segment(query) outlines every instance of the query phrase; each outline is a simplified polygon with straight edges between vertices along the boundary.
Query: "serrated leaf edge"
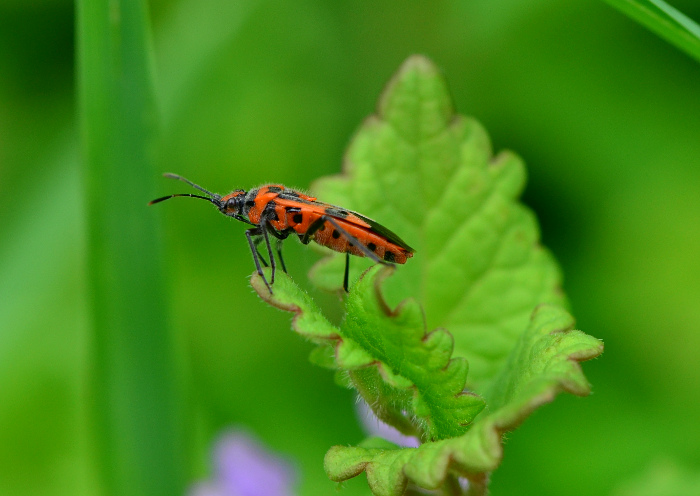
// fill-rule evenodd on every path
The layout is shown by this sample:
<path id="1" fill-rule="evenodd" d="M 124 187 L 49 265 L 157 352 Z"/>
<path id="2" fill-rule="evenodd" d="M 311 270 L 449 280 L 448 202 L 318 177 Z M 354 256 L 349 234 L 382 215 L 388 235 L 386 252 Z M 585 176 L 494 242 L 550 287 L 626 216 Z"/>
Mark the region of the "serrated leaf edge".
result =
<path id="1" fill-rule="evenodd" d="M 599 346 L 573 352 L 566 356 L 572 368 L 572 374 L 581 380 L 559 379 L 544 390 L 530 398 L 515 415 L 507 415 L 507 405 L 480 420 L 478 418 L 467 433 L 459 437 L 426 443 L 417 448 L 401 448 L 397 450 L 388 450 L 356 448 L 348 448 L 341 446 L 334 446 L 327 452 L 324 463 L 328 477 L 332 480 L 339 482 L 347 479 L 344 474 L 354 473 L 353 477 L 365 471 L 368 473 L 368 482 L 374 494 L 382 496 L 397 496 L 401 494 L 408 483 L 411 482 L 425 489 L 434 489 L 443 484 L 449 472 L 453 471 L 477 484 L 483 484 L 485 473 L 495 470 L 501 462 L 503 454 L 502 438 L 505 433 L 515 429 L 538 408 L 553 401 L 556 396 L 566 392 L 579 396 L 587 396 L 590 392 L 590 386 L 580 387 L 581 383 L 588 385 L 579 363 L 595 358 L 603 352 L 603 343 L 599 341 Z M 373 458 L 394 452 L 397 459 L 405 457 L 399 478 L 392 486 L 400 491 L 384 491 L 385 487 L 378 486 L 375 478 L 369 476 L 374 468 Z M 348 449 L 352 449 L 359 460 L 357 464 L 338 472 L 333 472 L 331 460 Z M 433 463 L 434 470 L 425 470 L 423 455 L 435 450 L 439 451 L 439 461 Z M 560 333 L 581 332 L 574 329 L 557 329 L 549 334 Z M 499 419 L 499 411 L 506 414 Z M 477 440 L 471 441 L 473 436 L 478 436 Z M 534 315 L 542 305 L 533 311 Z"/>
<path id="2" fill-rule="evenodd" d="M 468 363 L 464 357 L 452 357 L 454 352 L 454 339 L 447 329 L 437 328 L 428 332 L 425 316 L 422 308 L 414 298 L 407 298 L 403 300 L 392 310 L 386 301 L 382 292 L 382 285 L 386 278 L 395 272 L 395 268 L 391 266 L 380 266 L 378 274 L 372 279 L 372 286 L 375 300 L 384 314 L 389 318 L 397 318 L 401 316 L 405 308 L 409 305 L 418 305 L 421 313 L 424 334 L 421 339 L 423 347 L 435 332 L 445 333 L 449 337 L 450 345 L 449 358 L 443 366 L 438 369 L 430 369 L 436 374 L 448 374 L 451 368 L 453 373 L 455 368 L 468 368 Z M 417 385 L 404 376 L 398 376 L 410 383 L 410 386 L 403 386 L 394 380 L 395 375 L 386 364 L 378 360 L 371 365 L 377 365 L 379 371 L 386 383 L 398 389 L 413 390 L 414 404 L 418 401 L 423 401 L 423 392 L 419 390 Z M 429 416 L 418 415 L 418 424 L 422 432 L 420 438 L 425 439 L 427 435 L 427 424 Z M 466 390 L 466 380 L 460 390 L 451 395 L 454 399 L 463 396 L 469 396 L 480 398 L 479 394 Z M 374 266 L 367 269 L 362 275 L 360 279 L 364 279 L 372 271 L 378 267 Z M 482 398 L 481 408 L 474 413 L 472 418 L 476 417 L 485 405 Z M 471 422 L 457 424 L 462 427 L 467 427 Z M 428 354 L 434 354 L 436 350 L 428 350 Z M 374 406 L 370 405 L 374 412 L 379 415 Z M 464 371 L 465 377 L 468 372 Z"/>
<path id="3" fill-rule="evenodd" d="M 351 339 L 346 339 L 341 336 L 338 328 L 329 323 L 327 324 L 338 331 L 320 336 L 304 331 L 299 324 L 306 311 L 298 305 L 281 301 L 268 291 L 262 279 L 256 272 L 251 277 L 251 285 L 264 301 L 279 309 L 293 313 L 292 328 L 300 335 L 320 345 L 333 343 L 335 354 L 334 358 L 336 366 L 340 370 L 352 371 L 361 368 L 376 366 L 379 374 L 388 385 L 397 389 L 412 390 L 413 398 L 423 398 L 415 383 L 407 378 L 393 373 L 387 364 L 368 355 L 366 361 L 360 361 L 350 366 L 342 362 L 351 354 L 342 349 L 343 345 L 358 347 L 358 351 L 365 352 L 360 344 Z M 400 316 L 405 307 L 410 304 L 417 304 L 414 299 L 406 299 L 399 303 L 394 309 L 390 308 L 383 295 L 381 289 L 382 284 L 386 278 L 394 272 L 395 268 L 391 266 L 381 266 L 378 273 L 372 281 L 373 296 L 382 312 L 389 318 L 396 318 Z M 433 369 L 437 373 L 446 373 L 450 368 L 466 366 L 466 360 L 462 357 L 455 357 L 450 359 L 439 369 Z M 427 435 L 428 418 L 418 417 L 419 422 L 412 422 L 419 432 L 403 432 L 409 435 L 416 435 L 420 438 L 425 439 Z M 454 348 L 454 338 L 445 329 L 439 328 L 429 332 L 425 332 L 422 338 L 424 344 L 436 331 L 447 332 L 451 343 L 450 358 Z M 478 395 L 465 389 L 464 383 L 461 389 L 453 394 L 454 398 L 465 396 L 479 397 Z M 380 420 L 385 420 L 375 405 L 368 403 Z M 378 270 L 376 265 L 366 270 L 360 278 L 364 279 L 372 270 Z M 471 422 L 457 424 L 461 427 L 467 427 Z M 482 400 L 482 405 L 472 418 L 476 417 L 484 404 Z M 422 326 L 425 331 L 425 316 L 423 315 Z M 435 353 L 435 350 L 428 350 L 429 353 Z M 277 277 L 289 277 L 284 274 Z"/>

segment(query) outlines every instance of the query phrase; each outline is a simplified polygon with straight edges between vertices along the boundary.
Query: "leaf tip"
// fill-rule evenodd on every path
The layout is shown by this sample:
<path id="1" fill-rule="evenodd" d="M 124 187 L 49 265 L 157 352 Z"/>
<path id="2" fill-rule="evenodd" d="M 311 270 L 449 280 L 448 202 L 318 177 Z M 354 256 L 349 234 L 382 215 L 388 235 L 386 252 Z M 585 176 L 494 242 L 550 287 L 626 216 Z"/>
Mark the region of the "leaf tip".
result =
<path id="1" fill-rule="evenodd" d="M 275 297 L 274 290 L 270 291 L 262 277 L 256 272 L 251 275 L 250 284 L 253 289 L 264 301 L 273 305 L 279 306 L 274 302 L 278 300 Z"/>
<path id="2" fill-rule="evenodd" d="M 426 56 L 420 55 L 413 55 L 406 59 L 389 81 L 381 95 L 376 113 L 383 120 L 389 123 L 410 140 L 419 140 L 427 136 L 432 136 L 446 127 L 452 119 L 454 112 L 453 105 L 445 79 L 436 64 Z M 417 115 L 421 116 L 417 121 L 411 117 Z"/>
<path id="3" fill-rule="evenodd" d="M 398 77 L 407 72 L 422 72 L 422 73 L 438 75 L 440 72 L 436 64 L 428 57 L 422 54 L 413 54 L 404 61 L 397 72 L 396 76 Z"/>
<path id="4" fill-rule="evenodd" d="M 365 450 L 361 448 L 351 448 L 340 446 L 334 446 L 329 449 L 324 458 L 324 468 L 329 479 L 335 482 L 340 482 L 354 477 L 365 471 L 368 462 L 365 458 L 364 454 Z M 348 456 L 349 454 L 355 456 Z"/>

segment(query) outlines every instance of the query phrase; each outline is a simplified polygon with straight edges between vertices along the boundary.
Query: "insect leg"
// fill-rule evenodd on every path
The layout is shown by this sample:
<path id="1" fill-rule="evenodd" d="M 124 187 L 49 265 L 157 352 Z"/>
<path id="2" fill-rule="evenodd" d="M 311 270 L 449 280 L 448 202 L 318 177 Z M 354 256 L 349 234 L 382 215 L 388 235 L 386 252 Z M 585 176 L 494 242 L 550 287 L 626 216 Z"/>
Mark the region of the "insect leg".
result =
<path id="1" fill-rule="evenodd" d="M 276 269 L 276 264 L 270 241 L 268 232 L 270 229 L 267 218 L 261 218 L 260 224 L 262 233 L 266 246 L 270 260 L 271 272 L 271 279 L 270 284 L 274 284 L 275 275 Z"/>
<path id="2" fill-rule="evenodd" d="M 245 230 L 246 237 L 248 241 L 254 261 L 258 275 L 263 279 L 263 281 L 272 295 L 272 290 L 270 285 L 266 279 L 263 273 L 262 268 L 260 264 L 259 255 L 254 241 L 252 237 L 261 235 L 260 228 L 255 228 Z M 263 235 L 265 232 L 263 228 Z"/>
<path id="3" fill-rule="evenodd" d="M 269 221 L 267 224 L 267 232 L 277 238 L 276 246 L 276 250 L 283 272 L 287 273 L 286 266 L 283 259 L 281 250 L 282 246 L 282 241 L 286 239 L 293 230 L 288 228 L 287 230 L 279 231 L 272 226 Z"/>
<path id="4" fill-rule="evenodd" d="M 282 254 L 282 240 L 278 238 L 276 245 L 276 249 L 277 253 L 280 263 L 282 269 L 284 273 L 288 273 L 287 270 Z"/>
<path id="5" fill-rule="evenodd" d="M 321 216 L 311 224 L 305 233 L 300 238 L 301 243 L 305 245 L 311 241 L 311 237 L 325 224 L 326 218 L 325 216 Z"/>
<path id="6" fill-rule="evenodd" d="M 346 293 L 349 293 L 348 287 L 349 279 L 349 271 L 350 255 L 350 251 L 346 252 L 346 261 L 344 275 L 344 281 L 343 286 Z"/>
<path id="7" fill-rule="evenodd" d="M 255 248 L 260 261 L 262 262 L 263 266 L 268 267 L 269 265 L 262 255 L 259 251 L 259 245 L 263 240 L 264 239 L 260 236 L 256 236 L 254 239 Z"/>

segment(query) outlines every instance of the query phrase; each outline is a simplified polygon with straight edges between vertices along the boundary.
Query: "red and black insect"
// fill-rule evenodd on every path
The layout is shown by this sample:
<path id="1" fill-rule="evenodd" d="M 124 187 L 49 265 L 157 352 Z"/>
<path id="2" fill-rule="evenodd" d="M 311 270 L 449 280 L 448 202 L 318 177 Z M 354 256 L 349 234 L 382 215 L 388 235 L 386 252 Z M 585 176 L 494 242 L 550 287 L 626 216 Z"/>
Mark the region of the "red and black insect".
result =
<path id="1" fill-rule="evenodd" d="M 213 193 L 178 175 L 167 173 L 163 176 L 182 181 L 208 195 L 204 196 L 186 193 L 170 195 L 150 201 L 149 205 L 180 196 L 204 199 L 216 205 L 221 213 L 253 226 L 245 232 L 258 273 L 270 291 L 275 275 L 276 263 L 272 248 L 271 237 L 276 239 L 276 250 L 282 270 L 287 273 L 281 250 L 282 241 L 292 234 L 296 234 L 304 245 L 312 241 L 338 252 L 346 253 L 344 288 L 348 292 L 349 254 L 367 258 L 386 265 L 406 263 L 415 251 L 391 231 L 374 221 L 357 213 L 319 201 L 315 198 L 281 185 L 265 185 L 249 191 L 235 190 L 224 196 Z M 270 283 L 264 278 L 261 263 L 267 268 L 268 264 L 258 250 L 258 244 L 265 242 L 272 272 Z"/>

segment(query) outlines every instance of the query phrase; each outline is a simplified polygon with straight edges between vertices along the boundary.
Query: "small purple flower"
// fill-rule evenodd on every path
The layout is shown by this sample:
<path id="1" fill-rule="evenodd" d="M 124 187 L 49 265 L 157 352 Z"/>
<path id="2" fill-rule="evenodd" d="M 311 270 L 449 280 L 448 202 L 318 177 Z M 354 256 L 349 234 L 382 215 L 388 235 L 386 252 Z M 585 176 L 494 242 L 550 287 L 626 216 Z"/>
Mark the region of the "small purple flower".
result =
<path id="1" fill-rule="evenodd" d="M 393 427 L 381 421 L 362 398 L 358 398 L 357 407 L 357 414 L 365 431 L 368 435 L 381 437 L 401 447 L 414 448 L 419 447 L 421 443 L 416 437 L 404 435 Z M 462 490 L 466 493 L 470 484 L 467 479 L 459 476 L 458 481 Z M 434 491 L 429 491 L 420 489 L 420 494 L 433 495 L 442 494 L 442 492 Z"/>
<path id="2" fill-rule="evenodd" d="M 211 480 L 198 483 L 190 489 L 188 496 L 293 496 L 296 476 L 291 464 L 287 461 L 266 450 L 259 442 L 246 433 L 239 431 L 229 431 L 220 437 L 213 448 L 213 457 L 214 473 Z"/>
<path id="3" fill-rule="evenodd" d="M 378 418 L 363 399 L 359 397 L 357 405 L 357 414 L 365 431 L 368 435 L 381 437 L 397 445 L 404 447 L 417 447 L 421 444 L 416 437 L 403 434 L 393 427 L 385 423 Z"/>

